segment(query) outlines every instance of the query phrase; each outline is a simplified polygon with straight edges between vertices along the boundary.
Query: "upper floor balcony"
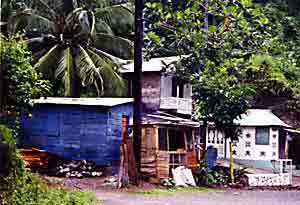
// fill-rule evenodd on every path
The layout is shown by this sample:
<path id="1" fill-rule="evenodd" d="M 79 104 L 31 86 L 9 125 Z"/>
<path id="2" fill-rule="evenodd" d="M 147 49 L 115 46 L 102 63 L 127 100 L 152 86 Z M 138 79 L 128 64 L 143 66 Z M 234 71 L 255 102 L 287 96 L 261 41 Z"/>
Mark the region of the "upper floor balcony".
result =
<path id="1" fill-rule="evenodd" d="M 192 113 L 192 89 L 191 84 L 178 82 L 175 78 L 170 75 L 166 75 L 168 76 L 162 76 L 161 79 L 161 88 L 160 105 L 160 109 L 169 110 L 175 110 L 177 113 L 191 115 Z"/>

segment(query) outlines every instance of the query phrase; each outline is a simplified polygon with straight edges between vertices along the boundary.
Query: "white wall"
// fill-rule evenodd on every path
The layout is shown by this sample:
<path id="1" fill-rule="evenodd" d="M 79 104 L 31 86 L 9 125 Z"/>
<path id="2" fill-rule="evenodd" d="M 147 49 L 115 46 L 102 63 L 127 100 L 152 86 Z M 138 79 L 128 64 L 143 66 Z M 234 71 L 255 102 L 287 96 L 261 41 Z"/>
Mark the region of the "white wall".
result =
<path id="1" fill-rule="evenodd" d="M 269 130 L 269 145 L 255 145 L 255 127 L 242 127 L 242 135 L 237 143 L 233 143 L 233 149 L 237 154 L 232 156 L 236 159 L 257 160 L 266 160 L 279 159 L 279 147 L 278 149 L 279 143 L 279 133 L 278 129 L 274 130 L 270 127 Z M 206 141 L 207 147 L 211 145 L 218 149 L 218 156 L 222 158 L 224 157 L 224 146 L 225 140 L 223 140 L 223 144 L 220 143 L 220 138 L 218 144 L 217 140 L 212 141 L 213 136 L 217 136 L 222 139 L 223 134 L 217 131 L 213 132 L 208 132 Z M 229 158 L 229 141 L 228 139 L 227 148 L 227 158 Z M 247 150 L 251 154 L 249 155 L 246 154 Z M 247 134 L 250 134 L 250 137 L 247 137 Z M 264 152 L 265 156 L 262 155 L 262 152 Z"/>

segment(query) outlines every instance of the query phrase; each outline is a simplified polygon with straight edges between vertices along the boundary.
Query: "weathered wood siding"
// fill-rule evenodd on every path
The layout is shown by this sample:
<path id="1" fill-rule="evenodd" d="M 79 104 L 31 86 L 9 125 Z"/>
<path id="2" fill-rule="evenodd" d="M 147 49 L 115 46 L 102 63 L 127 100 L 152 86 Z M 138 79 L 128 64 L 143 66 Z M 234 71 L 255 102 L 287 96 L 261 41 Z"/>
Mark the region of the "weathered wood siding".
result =
<path id="1" fill-rule="evenodd" d="M 171 168 L 183 165 L 192 169 L 196 168 L 198 164 L 197 156 L 195 146 L 192 146 L 192 150 L 188 150 L 187 147 L 183 150 L 171 151 L 165 151 L 159 150 L 158 131 L 159 125 L 144 125 L 142 129 L 141 144 L 141 172 L 144 177 L 150 178 L 152 182 L 160 183 L 159 182 L 160 179 L 165 179 L 170 177 L 170 170 Z M 195 129 L 192 132 L 192 144 L 195 145 Z M 188 128 L 182 127 L 182 129 L 194 129 L 192 128 Z M 177 160 L 179 156 L 182 160 Z M 175 160 L 173 159 L 175 155 Z"/>
<path id="2" fill-rule="evenodd" d="M 119 147 L 121 140 L 121 114 L 126 114 L 131 115 L 132 111 L 132 104 L 127 104 L 121 105 L 110 108 L 95 106 L 65 105 L 58 105 L 46 104 L 44 105 L 35 105 L 32 111 L 32 118 L 22 117 L 21 124 L 24 135 L 24 144 L 31 145 L 47 150 L 47 151 L 68 159 L 81 159 L 92 160 L 101 165 L 108 165 L 113 161 L 119 159 Z"/>
<path id="3" fill-rule="evenodd" d="M 157 110 L 159 109 L 160 101 L 160 92 L 161 86 L 160 73 L 156 73 L 152 72 L 154 73 L 145 73 L 143 74 L 142 83 L 142 99 L 143 105 L 146 110 Z"/>
<path id="4" fill-rule="evenodd" d="M 141 145 L 141 173 L 146 177 L 156 177 L 157 175 L 156 164 L 156 160 L 157 140 L 157 132 L 155 127 L 151 126 L 146 126 L 142 128 Z"/>
<path id="5" fill-rule="evenodd" d="M 142 106 L 144 110 L 144 111 L 148 112 L 149 111 L 155 111 L 159 109 L 160 102 L 161 82 L 161 73 L 159 72 L 144 72 L 142 76 L 142 85 L 141 83 L 142 89 L 142 101 L 143 105 Z M 133 81 L 134 77 L 132 73 L 128 73 L 130 74 L 124 74 L 123 77 L 127 82 L 127 97 L 133 97 Z"/>

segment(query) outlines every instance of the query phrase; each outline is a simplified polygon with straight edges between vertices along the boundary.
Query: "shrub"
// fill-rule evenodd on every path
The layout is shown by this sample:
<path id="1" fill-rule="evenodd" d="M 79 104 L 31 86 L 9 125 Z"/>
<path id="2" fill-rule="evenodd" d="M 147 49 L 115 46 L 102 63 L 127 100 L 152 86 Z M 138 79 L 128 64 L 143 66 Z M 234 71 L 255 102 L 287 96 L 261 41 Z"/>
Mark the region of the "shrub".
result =
<path id="1" fill-rule="evenodd" d="M 91 205 L 96 204 L 97 201 L 95 197 L 92 193 L 76 191 L 72 192 L 68 192 L 61 188 L 56 188 L 48 187 L 47 184 L 40 180 L 37 175 L 35 175 L 26 171 L 23 163 L 18 156 L 18 153 L 16 147 L 15 139 L 13 138 L 11 130 L 10 130 L 4 126 L 0 125 L 0 143 L 7 144 L 9 148 L 8 159 L 8 175 L 0 178 L 0 190 L 4 190 L 0 196 L 0 204 L 7 205 L 75 205 Z"/>

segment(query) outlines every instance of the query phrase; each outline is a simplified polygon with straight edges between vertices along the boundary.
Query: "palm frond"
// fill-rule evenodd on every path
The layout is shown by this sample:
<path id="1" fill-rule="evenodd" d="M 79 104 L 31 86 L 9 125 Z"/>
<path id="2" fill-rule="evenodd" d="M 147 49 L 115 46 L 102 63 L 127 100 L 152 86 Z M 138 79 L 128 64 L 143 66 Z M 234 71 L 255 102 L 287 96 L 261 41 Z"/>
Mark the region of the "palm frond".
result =
<path id="1" fill-rule="evenodd" d="M 33 0 L 33 7 L 34 5 L 37 9 L 38 10 L 42 12 L 42 13 L 47 15 L 53 19 L 55 19 L 56 15 L 56 11 L 50 7 L 47 1 L 43 0 Z"/>
<path id="2" fill-rule="evenodd" d="M 110 25 L 111 23 L 111 19 L 112 11 L 111 7 L 105 7 L 103 8 L 96 8 L 94 14 L 96 19 L 98 20 L 98 19 L 103 21 L 107 24 Z"/>
<path id="3" fill-rule="evenodd" d="M 107 59 L 108 60 L 112 62 L 119 67 L 119 66 L 124 65 L 129 63 L 129 60 L 124 60 L 120 58 L 114 56 L 106 52 L 101 50 L 94 47 L 90 47 L 91 51 L 92 50 L 102 57 Z"/>
<path id="4" fill-rule="evenodd" d="M 124 38 L 107 34 L 99 33 L 96 35 L 96 39 L 94 43 L 95 47 L 111 54 L 120 58 L 127 59 L 132 59 L 133 57 L 133 49 L 134 47 L 132 42 Z"/>
<path id="5" fill-rule="evenodd" d="M 88 53 L 83 47 L 79 46 L 79 49 L 78 54 L 76 58 L 76 64 L 78 71 L 77 70 L 78 75 L 81 80 L 83 86 L 92 85 L 94 85 L 97 90 L 98 96 L 102 95 L 103 91 L 103 79 L 99 70 L 91 58 Z"/>
<path id="6" fill-rule="evenodd" d="M 124 94 L 125 86 L 124 82 L 121 77 L 116 71 L 118 68 L 116 64 L 108 59 L 104 57 L 99 56 L 96 52 L 91 49 L 87 49 L 88 53 L 94 61 L 95 64 L 98 68 L 103 79 L 104 93 L 106 96 L 109 92 L 112 96 L 121 96 Z"/>
<path id="7" fill-rule="evenodd" d="M 95 39 L 96 35 L 96 21 L 95 16 L 93 12 L 89 12 L 91 15 L 91 28 L 90 35 L 93 41 Z"/>
<path id="8" fill-rule="evenodd" d="M 103 8 L 97 9 L 96 8 L 95 14 L 97 21 L 102 20 L 106 22 L 111 28 L 114 32 L 115 34 L 119 35 L 123 34 L 130 33 L 133 31 L 134 25 L 134 15 L 130 8 L 128 8 L 127 5 L 120 4 L 122 5 L 115 5 Z"/>
<path id="9" fill-rule="evenodd" d="M 61 55 L 57 68 L 54 73 L 55 79 L 62 79 L 64 83 L 65 95 L 66 96 L 72 96 L 73 92 L 74 73 L 73 66 L 73 60 L 71 51 L 70 47 L 68 47 L 62 51 L 61 54 Z"/>
<path id="10" fill-rule="evenodd" d="M 67 15 L 66 19 L 66 23 L 67 25 L 72 24 L 73 26 L 74 22 L 74 19 L 77 18 L 81 11 L 82 12 L 84 9 L 80 7 L 81 8 L 77 8 L 75 9 Z"/>
<path id="11" fill-rule="evenodd" d="M 53 76 L 53 69 L 52 71 L 53 66 L 57 65 L 57 63 L 59 58 L 60 52 L 59 46 L 58 45 L 54 45 L 43 57 L 42 56 L 34 66 L 34 68 L 39 70 L 46 76 L 44 77 L 52 78 Z"/>
<path id="12" fill-rule="evenodd" d="M 33 10 L 29 9 L 23 9 L 25 10 L 14 12 L 8 19 L 8 31 L 10 34 L 14 34 L 16 31 L 19 25 L 22 20 L 26 22 L 28 24 L 25 26 L 30 26 L 30 22 L 32 24 L 33 21 L 38 22 L 38 27 L 42 25 L 54 31 L 55 27 L 55 23 L 45 17 L 42 16 L 35 13 L 34 12 Z"/>
<path id="13" fill-rule="evenodd" d="M 111 35 L 115 35 L 114 34 L 110 26 L 105 22 L 99 19 L 96 20 L 95 29 L 96 33 L 102 33 Z"/>

